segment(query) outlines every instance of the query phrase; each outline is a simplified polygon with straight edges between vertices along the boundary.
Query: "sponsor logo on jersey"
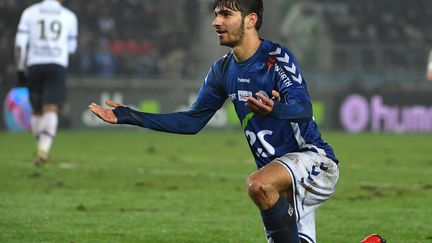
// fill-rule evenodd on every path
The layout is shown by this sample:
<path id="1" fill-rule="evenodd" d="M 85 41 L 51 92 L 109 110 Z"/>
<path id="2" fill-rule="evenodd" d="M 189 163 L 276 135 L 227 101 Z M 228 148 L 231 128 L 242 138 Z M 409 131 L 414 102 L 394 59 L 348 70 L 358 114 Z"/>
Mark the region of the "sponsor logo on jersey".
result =
<path id="1" fill-rule="evenodd" d="M 33 51 L 34 54 L 38 56 L 43 56 L 56 57 L 61 56 L 62 52 L 62 49 L 58 47 L 53 47 L 45 45 L 35 45 Z"/>
<path id="2" fill-rule="evenodd" d="M 46 14 L 57 15 L 61 14 L 61 11 L 56 9 L 39 9 L 40 13 L 42 14 Z"/>
<path id="3" fill-rule="evenodd" d="M 238 77 L 238 82 L 243 83 L 250 83 L 250 78 L 242 78 Z"/>
<path id="4" fill-rule="evenodd" d="M 283 68 L 281 68 L 276 62 L 275 65 L 275 70 L 278 74 L 280 78 L 282 83 L 287 87 L 291 86 L 292 84 L 291 80 L 290 80 L 288 75 L 284 72 Z"/>
<path id="5" fill-rule="evenodd" d="M 272 68 L 274 65 L 276 61 L 276 60 L 273 56 L 269 56 L 267 64 L 268 68 Z"/>
<path id="6" fill-rule="evenodd" d="M 232 101 L 236 99 L 236 95 L 238 94 L 233 93 L 232 94 L 228 94 L 230 100 L 231 98 Z"/>
<path id="7" fill-rule="evenodd" d="M 248 97 L 252 96 L 252 92 L 251 91 L 239 90 L 238 91 L 238 97 L 239 101 L 241 101 L 246 102 Z"/>
<path id="8" fill-rule="evenodd" d="M 283 83 L 288 86 L 292 85 L 292 84 L 291 80 L 296 82 L 300 84 L 302 84 L 303 80 L 302 76 L 300 72 L 298 72 L 298 69 L 294 61 L 289 61 L 291 60 L 290 56 L 286 53 L 281 51 L 283 50 L 282 49 L 278 47 L 274 52 L 270 52 L 269 54 L 276 57 L 274 58 L 279 61 L 283 66 L 284 70 L 278 66 L 277 67 L 277 63 L 275 63 L 277 69 L 276 70 L 279 75 L 280 76 Z M 289 78 L 289 81 L 284 81 Z M 288 73 L 287 75 L 285 72 L 286 70 Z"/>

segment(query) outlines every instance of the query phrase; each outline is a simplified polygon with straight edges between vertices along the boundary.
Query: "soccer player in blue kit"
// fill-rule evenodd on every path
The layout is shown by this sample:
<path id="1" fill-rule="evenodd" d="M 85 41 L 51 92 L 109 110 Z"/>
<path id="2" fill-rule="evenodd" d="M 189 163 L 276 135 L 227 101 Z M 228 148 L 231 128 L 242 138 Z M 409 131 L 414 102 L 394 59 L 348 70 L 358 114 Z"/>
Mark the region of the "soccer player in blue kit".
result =
<path id="1" fill-rule="evenodd" d="M 263 15 L 263 0 L 215 0 L 213 5 L 215 17 L 213 23 L 221 45 L 230 47 L 231 51 L 212 65 L 200 89 L 196 99 L 189 110 L 164 114 L 154 114 L 137 111 L 110 100 L 105 103 L 115 109 L 106 109 L 94 103 L 90 104 L 89 109 L 104 121 L 114 124 L 131 124 L 159 131 L 183 134 L 195 134 L 201 130 L 228 98 L 232 101 L 258 168 L 247 180 L 247 187 L 249 195 L 260 211 L 269 243 L 316 242 L 314 210 L 333 194 L 339 177 L 338 162 L 332 149 L 322 138 L 313 117 L 311 101 L 308 93 L 305 79 L 295 58 L 287 49 L 271 41 L 260 38 L 258 31 L 261 27 Z"/>

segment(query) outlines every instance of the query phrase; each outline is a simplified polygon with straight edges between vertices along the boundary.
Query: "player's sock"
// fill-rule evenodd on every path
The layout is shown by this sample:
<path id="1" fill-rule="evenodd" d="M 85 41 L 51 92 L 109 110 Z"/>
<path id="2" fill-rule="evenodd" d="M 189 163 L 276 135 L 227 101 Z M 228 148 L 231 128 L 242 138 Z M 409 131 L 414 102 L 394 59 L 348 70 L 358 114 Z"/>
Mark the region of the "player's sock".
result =
<path id="1" fill-rule="evenodd" d="M 40 132 L 38 146 L 38 150 L 46 154 L 48 154 L 53 142 L 54 138 L 56 134 L 58 123 L 58 116 L 56 112 L 47 112 L 43 114 L 42 119 L 42 131 Z"/>
<path id="2" fill-rule="evenodd" d="M 37 142 L 39 139 L 39 135 L 41 131 L 41 124 L 42 116 L 38 115 L 31 115 L 31 120 L 30 118 L 31 126 L 31 130 L 33 135 L 36 139 Z"/>
<path id="3" fill-rule="evenodd" d="M 294 212 L 290 206 L 289 202 L 282 196 L 280 196 L 277 202 L 273 206 L 266 210 L 262 210 L 261 214 L 265 227 L 274 243 L 299 243 L 300 241 L 297 227 L 296 218 Z"/>

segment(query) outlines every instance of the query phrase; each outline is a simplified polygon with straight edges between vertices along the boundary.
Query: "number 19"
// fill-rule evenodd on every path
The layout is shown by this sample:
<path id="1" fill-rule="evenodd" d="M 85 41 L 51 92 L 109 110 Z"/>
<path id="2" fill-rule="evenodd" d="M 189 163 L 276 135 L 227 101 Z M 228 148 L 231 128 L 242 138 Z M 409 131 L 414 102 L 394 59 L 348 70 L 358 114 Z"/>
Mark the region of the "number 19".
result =
<path id="1" fill-rule="evenodd" d="M 56 41 L 60 38 L 62 28 L 62 24 L 58 20 L 54 20 L 49 24 L 49 28 L 48 31 L 54 35 L 49 39 Z M 46 22 L 47 21 L 43 20 L 38 21 L 38 22 L 40 26 L 40 34 L 39 38 L 42 40 L 47 40 L 46 32 L 47 32 L 46 26 Z"/>

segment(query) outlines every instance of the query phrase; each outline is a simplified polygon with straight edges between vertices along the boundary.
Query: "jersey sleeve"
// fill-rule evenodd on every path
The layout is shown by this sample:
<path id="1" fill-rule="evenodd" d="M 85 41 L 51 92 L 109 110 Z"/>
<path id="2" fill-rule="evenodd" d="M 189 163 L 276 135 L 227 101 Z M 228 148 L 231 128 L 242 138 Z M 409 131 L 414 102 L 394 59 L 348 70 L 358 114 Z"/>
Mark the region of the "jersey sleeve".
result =
<path id="1" fill-rule="evenodd" d="M 294 122 L 301 122 L 310 120 L 312 117 L 312 107 L 307 89 L 307 87 L 298 63 L 293 55 L 285 51 L 281 51 L 281 53 L 276 57 L 277 63 L 274 70 L 277 72 L 277 88 L 279 91 L 281 98 L 280 102 L 276 101 L 273 110 L 270 115 L 271 116 L 276 118 L 288 120 Z"/>
<path id="2" fill-rule="evenodd" d="M 15 54 L 17 70 L 22 71 L 25 69 L 25 64 L 27 53 L 27 44 L 28 46 L 30 32 L 29 27 L 29 22 L 28 18 L 29 18 L 28 10 L 25 10 L 21 16 L 18 26 L 16 35 L 15 40 Z"/>
<path id="3" fill-rule="evenodd" d="M 125 124 L 134 125 L 158 131 L 181 134 L 196 134 L 202 129 L 216 112 L 215 110 L 205 109 L 198 109 L 192 108 L 186 111 L 176 112 L 164 114 L 156 114 L 136 111 L 128 107 L 121 106 L 114 109 L 114 114 L 116 115 L 118 124 Z"/>
<path id="4" fill-rule="evenodd" d="M 72 54 L 76 52 L 78 44 L 78 21 L 77 16 L 73 13 L 71 13 L 70 30 L 68 37 L 68 50 L 70 54 Z"/>
<path id="5" fill-rule="evenodd" d="M 196 134 L 204 127 L 213 116 L 217 110 L 221 108 L 226 98 L 221 87 L 216 84 L 215 74 L 211 69 L 199 91 L 196 99 L 189 110 L 163 114 L 156 114 L 136 111 L 127 107 L 118 107 L 114 109 L 114 114 L 116 115 L 118 124 L 126 124 L 135 125 L 154 130 L 172 133 L 185 134 Z"/>
<path id="6" fill-rule="evenodd" d="M 218 65 L 214 64 L 208 73 L 201 87 L 194 103 L 194 107 L 205 107 L 211 109 L 216 110 L 220 109 L 223 105 L 228 96 L 226 91 L 221 83 L 221 80 Z"/>

